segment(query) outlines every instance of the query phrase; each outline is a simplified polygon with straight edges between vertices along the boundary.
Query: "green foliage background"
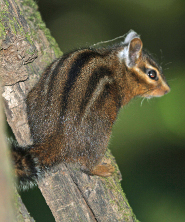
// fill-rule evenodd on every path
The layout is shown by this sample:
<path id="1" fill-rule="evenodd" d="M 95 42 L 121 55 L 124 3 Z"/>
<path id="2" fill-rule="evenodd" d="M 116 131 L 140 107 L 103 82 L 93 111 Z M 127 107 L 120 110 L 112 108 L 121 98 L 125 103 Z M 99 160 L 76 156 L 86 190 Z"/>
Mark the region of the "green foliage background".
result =
<path id="1" fill-rule="evenodd" d="M 105 40 L 113 39 L 126 33 L 131 29 L 139 33 L 146 49 L 153 53 L 163 67 L 164 73 L 171 88 L 171 92 L 163 97 L 141 102 L 141 99 L 135 99 L 120 112 L 117 123 L 115 124 L 112 137 L 109 146 L 116 159 L 122 173 L 122 185 L 131 206 L 138 219 L 144 222 L 180 222 L 185 221 L 185 129 L 185 66 L 185 1 L 181 0 L 158 0 L 154 1 L 144 0 L 136 1 L 138 0 L 82 0 L 78 1 L 72 0 L 37 0 L 43 18 L 51 32 L 59 44 L 62 51 L 66 52 L 76 48 L 93 45 L 95 43 Z M 42 222 L 53 221 L 49 211 L 40 201 L 41 196 L 38 194 L 39 190 L 35 189 L 22 194 L 24 200 L 27 204 L 28 208 L 37 221 Z"/>

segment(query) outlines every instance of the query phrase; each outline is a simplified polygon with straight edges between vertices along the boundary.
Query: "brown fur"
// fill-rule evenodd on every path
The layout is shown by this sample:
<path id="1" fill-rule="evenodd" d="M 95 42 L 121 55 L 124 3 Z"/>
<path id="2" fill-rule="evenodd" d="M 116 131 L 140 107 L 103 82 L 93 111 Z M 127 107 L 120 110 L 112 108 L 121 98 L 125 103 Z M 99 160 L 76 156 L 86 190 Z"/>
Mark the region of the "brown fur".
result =
<path id="1" fill-rule="evenodd" d="M 99 164 L 106 151 L 111 133 L 112 127 L 116 119 L 119 109 L 129 102 L 133 98 L 137 96 L 150 97 L 163 95 L 169 91 L 169 87 L 162 75 L 161 70 L 153 60 L 146 54 L 142 51 L 142 41 L 136 36 L 130 43 L 128 58 L 131 65 L 127 65 L 126 60 L 117 54 L 129 45 L 122 44 L 106 49 L 82 49 L 66 55 L 52 63 L 52 65 L 46 69 L 37 85 L 32 89 L 27 98 L 27 108 L 30 128 L 33 140 L 33 145 L 26 150 L 32 158 L 37 160 L 34 165 L 42 170 L 62 161 L 79 162 L 85 172 L 102 176 L 110 176 L 114 170 L 113 166 Z M 158 80 L 150 79 L 144 71 L 152 68 L 157 72 Z M 22 161 L 22 167 L 16 170 L 17 176 L 22 177 L 25 173 L 27 162 Z M 16 162 L 20 163 L 20 159 Z"/>

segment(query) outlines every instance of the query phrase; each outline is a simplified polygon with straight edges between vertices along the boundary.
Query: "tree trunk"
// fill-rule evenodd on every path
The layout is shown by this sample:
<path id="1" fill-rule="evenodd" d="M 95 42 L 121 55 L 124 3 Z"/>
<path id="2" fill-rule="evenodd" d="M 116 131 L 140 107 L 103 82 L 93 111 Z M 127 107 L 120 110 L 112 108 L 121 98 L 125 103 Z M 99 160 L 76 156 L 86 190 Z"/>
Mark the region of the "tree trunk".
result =
<path id="1" fill-rule="evenodd" d="M 30 133 L 27 118 L 25 100 L 28 91 L 35 85 L 44 69 L 56 58 L 63 54 L 42 21 L 35 2 L 31 0 L 0 0 L 0 18 L 1 22 L 0 27 L 0 74 L 3 86 L 3 92 L 4 108 L 7 120 L 19 144 L 23 145 L 31 144 Z M 96 176 L 90 176 L 83 173 L 75 167 L 75 164 L 66 164 L 62 163 L 56 166 L 40 181 L 38 185 L 56 220 L 65 222 L 72 221 L 100 221 L 104 222 L 113 221 L 137 221 L 122 190 L 120 183 L 120 173 L 113 157 L 108 150 L 105 161 L 111 161 L 117 170 L 115 174 L 107 179 Z"/>

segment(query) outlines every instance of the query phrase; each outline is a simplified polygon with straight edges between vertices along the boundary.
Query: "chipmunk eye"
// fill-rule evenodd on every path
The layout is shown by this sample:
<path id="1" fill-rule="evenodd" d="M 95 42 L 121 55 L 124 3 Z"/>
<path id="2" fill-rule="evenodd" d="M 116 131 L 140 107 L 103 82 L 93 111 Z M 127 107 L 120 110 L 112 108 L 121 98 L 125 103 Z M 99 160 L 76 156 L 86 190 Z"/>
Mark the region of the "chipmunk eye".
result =
<path id="1" fill-rule="evenodd" d="M 151 79 L 155 80 L 159 79 L 157 77 L 157 74 L 155 70 L 149 70 L 147 74 L 148 74 L 148 75 Z"/>

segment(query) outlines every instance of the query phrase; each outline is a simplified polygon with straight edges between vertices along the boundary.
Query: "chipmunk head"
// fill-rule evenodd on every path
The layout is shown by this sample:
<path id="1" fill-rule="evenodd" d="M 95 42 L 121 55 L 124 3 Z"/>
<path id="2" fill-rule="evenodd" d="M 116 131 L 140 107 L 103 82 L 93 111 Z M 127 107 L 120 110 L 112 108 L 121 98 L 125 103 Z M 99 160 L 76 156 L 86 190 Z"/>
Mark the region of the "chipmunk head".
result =
<path id="1" fill-rule="evenodd" d="M 133 94 L 135 94 L 135 96 L 139 96 L 149 98 L 154 97 L 158 97 L 162 96 L 170 91 L 170 87 L 168 85 L 162 72 L 162 68 L 152 59 L 151 55 L 150 55 L 143 50 L 143 44 L 138 34 L 135 32 L 131 30 L 127 35 L 123 43 L 123 49 L 119 51 L 118 55 L 119 59 L 123 62 L 126 67 L 127 71 L 127 76 L 133 80 L 132 82 Z M 134 81 L 134 85 L 133 87 L 133 83 Z"/>

